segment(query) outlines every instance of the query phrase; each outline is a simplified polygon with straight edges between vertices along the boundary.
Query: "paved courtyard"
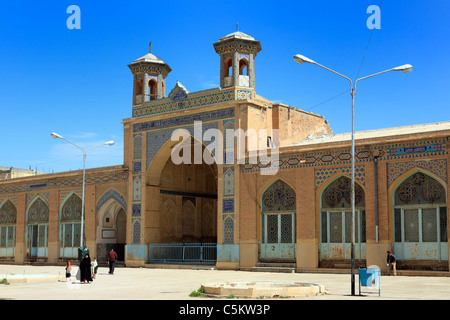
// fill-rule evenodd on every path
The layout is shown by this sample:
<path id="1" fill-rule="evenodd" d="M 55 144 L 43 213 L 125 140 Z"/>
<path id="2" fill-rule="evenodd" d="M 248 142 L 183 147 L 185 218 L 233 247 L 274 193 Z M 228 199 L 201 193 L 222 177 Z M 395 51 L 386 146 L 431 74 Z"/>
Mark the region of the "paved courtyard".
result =
<path id="1" fill-rule="evenodd" d="M 374 293 L 365 294 L 369 289 L 364 288 L 363 295 L 359 297 L 358 274 L 355 278 L 356 296 L 351 296 L 350 292 L 351 282 L 349 274 L 293 273 L 234 271 L 203 269 L 164 269 L 142 268 L 116 268 L 115 275 L 108 275 L 108 268 L 100 267 L 97 278 L 91 284 L 81 284 L 73 279 L 69 283 L 64 280 L 64 266 L 32 266 L 0 265 L 0 280 L 5 278 L 9 279 L 9 284 L 0 284 L 0 299 L 33 300 L 200 300 L 214 299 L 201 297 L 194 298 L 189 296 L 192 291 L 197 291 L 203 283 L 268 281 L 276 283 L 296 282 L 317 284 L 323 286 L 327 292 L 322 294 L 293 298 L 297 300 L 444 300 L 450 299 L 450 277 L 396 276 L 381 276 L 381 297 Z M 276 300 L 286 300 L 280 298 Z"/>

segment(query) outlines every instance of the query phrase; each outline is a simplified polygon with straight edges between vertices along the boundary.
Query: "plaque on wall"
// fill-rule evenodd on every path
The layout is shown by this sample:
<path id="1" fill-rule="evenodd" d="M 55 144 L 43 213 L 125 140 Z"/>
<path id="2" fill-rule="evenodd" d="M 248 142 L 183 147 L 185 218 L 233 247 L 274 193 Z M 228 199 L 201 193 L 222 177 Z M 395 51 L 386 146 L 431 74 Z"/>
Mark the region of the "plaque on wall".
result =
<path id="1" fill-rule="evenodd" d="M 114 239 L 115 237 L 115 230 L 102 230 L 102 238 L 105 239 Z"/>

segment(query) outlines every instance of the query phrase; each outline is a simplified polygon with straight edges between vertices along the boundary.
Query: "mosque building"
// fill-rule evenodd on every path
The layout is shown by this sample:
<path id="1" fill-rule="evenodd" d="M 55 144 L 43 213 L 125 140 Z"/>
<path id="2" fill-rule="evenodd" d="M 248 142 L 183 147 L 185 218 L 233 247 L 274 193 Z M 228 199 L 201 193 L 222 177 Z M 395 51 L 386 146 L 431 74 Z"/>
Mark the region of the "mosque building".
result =
<path id="1" fill-rule="evenodd" d="M 173 89 L 166 88 L 166 80 L 172 70 L 165 61 L 150 52 L 128 65 L 133 80 L 132 117 L 122 120 L 124 133 L 124 157 L 122 165 L 87 169 L 85 181 L 84 225 L 81 229 L 83 175 L 81 170 L 0 179 L 0 263 L 38 263 L 57 264 L 76 259 L 81 240 L 100 261 L 105 261 L 108 250 L 113 247 L 126 266 L 139 266 L 176 264 L 211 265 L 219 269 L 246 270 L 273 264 L 290 267 L 298 271 L 325 268 L 349 268 L 351 257 L 352 222 L 351 189 L 351 133 L 334 134 L 330 125 L 323 116 L 280 103 L 274 103 L 257 94 L 255 73 L 258 55 L 262 49 L 260 42 L 250 35 L 237 31 L 219 39 L 213 46 L 220 59 L 220 87 L 192 93 L 178 81 Z M 355 132 L 355 258 L 357 266 L 377 265 L 386 270 L 386 250 L 393 250 L 398 260 L 397 269 L 449 270 L 448 224 L 450 121 L 360 132 Z"/>

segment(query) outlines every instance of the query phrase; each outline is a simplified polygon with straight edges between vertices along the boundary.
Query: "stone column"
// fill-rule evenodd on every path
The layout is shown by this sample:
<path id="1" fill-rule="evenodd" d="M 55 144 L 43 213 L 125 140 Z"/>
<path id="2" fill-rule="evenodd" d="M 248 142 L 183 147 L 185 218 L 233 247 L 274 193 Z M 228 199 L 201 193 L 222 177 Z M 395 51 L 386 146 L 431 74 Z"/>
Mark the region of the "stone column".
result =
<path id="1" fill-rule="evenodd" d="M 238 86 L 239 84 L 239 53 L 235 51 L 234 53 L 233 51 L 233 61 L 232 68 L 233 72 L 232 77 L 232 85 L 234 86 Z"/>
<path id="2" fill-rule="evenodd" d="M 147 73 L 146 72 L 143 76 L 143 88 L 142 99 L 142 103 L 143 103 L 149 100 L 148 93 L 148 87 L 149 77 Z"/>
<path id="3" fill-rule="evenodd" d="M 255 71 L 254 54 L 250 52 L 249 57 L 248 73 L 249 77 L 249 87 L 255 88 Z"/>
<path id="4" fill-rule="evenodd" d="M 136 86 L 138 78 L 135 74 L 133 77 L 133 92 L 132 101 L 132 105 L 133 107 L 136 103 Z"/>
<path id="5" fill-rule="evenodd" d="M 162 99 L 163 97 L 163 76 L 160 74 L 158 74 L 157 79 L 157 99 Z"/>
<path id="6" fill-rule="evenodd" d="M 224 59 L 223 55 L 220 55 L 220 71 L 219 69 L 220 73 L 220 87 L 223 88 L 224 86 Z"/>

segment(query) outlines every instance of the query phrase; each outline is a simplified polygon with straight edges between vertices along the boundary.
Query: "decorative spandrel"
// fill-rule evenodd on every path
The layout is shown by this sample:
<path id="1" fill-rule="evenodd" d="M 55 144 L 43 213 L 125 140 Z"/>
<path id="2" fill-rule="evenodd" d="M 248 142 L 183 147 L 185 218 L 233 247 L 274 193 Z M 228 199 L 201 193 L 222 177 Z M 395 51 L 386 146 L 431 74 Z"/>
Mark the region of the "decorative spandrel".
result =
<path id="1" fill-rule="evenodd" d="M 434 204 L 439 203 L 446 204 L 445 195 L 445 191 L 440 183 L 431 177 L 421 172 L 417 172 L 402 182 L 396 190 L 395 195 L 395 205 L 410 204 Z"/>
<path id="2" fill-rule="evenodd" d="M 39 223 L 48 223 L 49 219 L 49 209 L 47 204 L 40 198 L 37 198 L 33 203 L 30 208 L 28 212 L 28 224 Z"/>
<path id="3" fill-rule="evenodd" d="M 0 224 L 4 225 L 5 224 L 15 224 L 16 222 L 17 211 L 14 205 L 11 201 L 8 200 L 1 206 L 0 211 Z"/>
<path id="4" fill-rule="evenodd" d="M 77 222 L 81 221 L 82 202 L 81 198 L 76 195 L 77 194 L 72 194 L 65 202 L 62 209 L 61 216 L 61 222 Z"/>
<path id="5" fill-rule="evenodd" d="M 296 195 L 294 190 L 289 186 L 281 180 L 277 180 L 265 191 L 262 197 L 262 212 L 278 212 L 295 211 L 296 207 Z"/>
<path id="6" fill-rule="evenodd" d="M 351 208 L 351 180 L 346 177 L 342 176 L 332 182 L 324 191 L 322 195 L 322 208 Z M 364 207 L 364 190 L 355 182 L 355 207 Z"/>

